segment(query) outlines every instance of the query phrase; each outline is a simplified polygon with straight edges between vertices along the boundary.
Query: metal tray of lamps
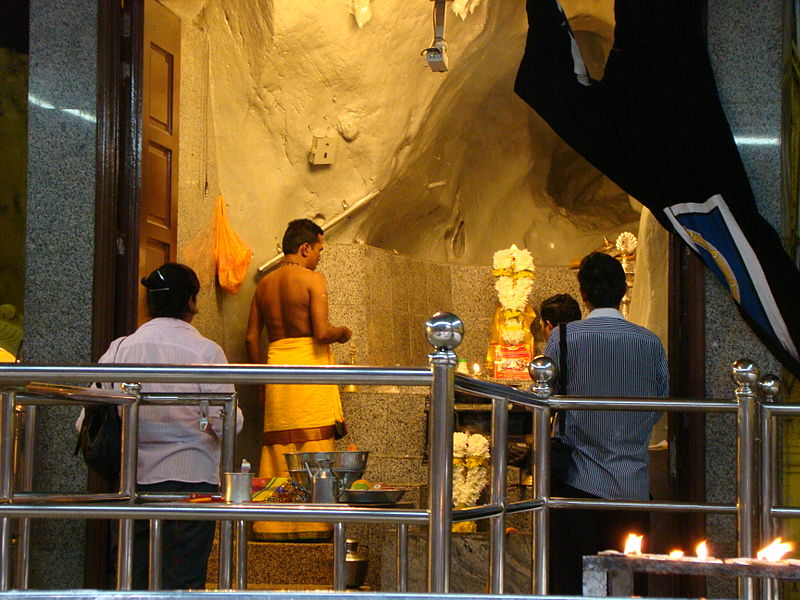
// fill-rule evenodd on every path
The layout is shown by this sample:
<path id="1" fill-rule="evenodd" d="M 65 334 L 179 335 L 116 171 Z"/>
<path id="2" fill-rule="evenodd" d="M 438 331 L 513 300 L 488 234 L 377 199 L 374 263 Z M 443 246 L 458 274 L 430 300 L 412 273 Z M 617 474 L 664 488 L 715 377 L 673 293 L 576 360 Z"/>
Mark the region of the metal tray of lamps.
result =
<path id="1" fill-rule="evenodd" d="M 343 492 L 340 498 L 340 502 L 351 504 L 395 504 L 401 499 L 406 490 L 389 489 L 355 490 L 349 489 Z"/>

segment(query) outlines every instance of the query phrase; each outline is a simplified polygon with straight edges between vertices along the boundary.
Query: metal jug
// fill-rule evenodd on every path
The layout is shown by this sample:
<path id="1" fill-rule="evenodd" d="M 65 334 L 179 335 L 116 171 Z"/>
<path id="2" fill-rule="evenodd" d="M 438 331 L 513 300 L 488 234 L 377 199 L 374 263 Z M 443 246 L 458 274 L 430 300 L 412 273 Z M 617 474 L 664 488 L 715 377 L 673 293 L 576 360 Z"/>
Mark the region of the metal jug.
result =
<path id="1" fill-rule="evenodd" d="M 352 539 L 346 539 L 346 588 L 358 588 L 363 585 L 367 574 L 369 561 L 366 555 L 359 548 L 359 542 Z"/>
<path id="2" fill-rule="evenodd" d="M 341 479 L 334 474 L 330 468 L 333 461 L 329 459 L 316 459 L 317 469 L 312 475 L 312 503 L 336 503 L 342 491 L 342 484 Z"/>

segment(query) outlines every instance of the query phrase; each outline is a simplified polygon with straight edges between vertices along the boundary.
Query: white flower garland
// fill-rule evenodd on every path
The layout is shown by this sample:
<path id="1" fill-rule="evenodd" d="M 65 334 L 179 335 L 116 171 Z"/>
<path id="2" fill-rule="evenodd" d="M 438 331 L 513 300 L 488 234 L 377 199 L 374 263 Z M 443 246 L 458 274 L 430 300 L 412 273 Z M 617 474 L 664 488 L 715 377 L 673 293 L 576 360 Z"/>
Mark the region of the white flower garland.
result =
<path id="1" fill-rule="evenodd" d="M 482 491 L 488 483 L 489 477 L 489 464 L 490 452 L 488 439 L 480 434 L 468 434 L 460 432 L 455 432 L 453 438 L 453 504 L 456 509 L 475 505 Z"/>
<path id="2" fill-rule="evenodd" d="M 624 256 L 629 256 L 633 254 L 637 247 L 638 241 L 635 235 L 630 232 L 623 232 L 618 237 L 615 244 L 618 251 Z"/>
<path id="3" fill-rule="evenodd" d="M 499 300 L 504 312 L 505 321 L 501 334 L 503 342 L 510 345 L 517 345 L 523 342 L 525 334 L 522 315 L 533 287 L 534 272 L 535 268 L 532 255 L 528 250 L 518 248 L 514 244 L 509 248 L 495 252 L 493 259 L 493 273 L 497 279 L 495 285 Z"/>
<path id="4" fill-rule="evenodd" d="M 452 3 L 452 11 L 463 20 L 476 9 L 481 2 L 481 0 L 454 0 Z"/>

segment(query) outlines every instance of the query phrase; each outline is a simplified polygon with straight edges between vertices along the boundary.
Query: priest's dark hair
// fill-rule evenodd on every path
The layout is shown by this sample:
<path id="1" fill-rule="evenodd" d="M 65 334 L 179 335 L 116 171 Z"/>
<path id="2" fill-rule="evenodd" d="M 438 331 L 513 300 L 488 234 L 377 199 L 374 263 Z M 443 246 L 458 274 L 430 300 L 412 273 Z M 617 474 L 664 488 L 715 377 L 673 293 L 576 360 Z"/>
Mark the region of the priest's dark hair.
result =
<path id="1" fill-rule="evenodd" d="M 580 320 L 582 316 L 580 307 L 578 303 L 570 294 L 562 293 L 550 297 L 542 301 L 540 309 L 540 320 L 549 322 L 554 327 L 566 322 Z"/>
<path id="2" fill-rule="evenodd" d="M 599 252 L 593 252 L 582 259 L 578 275 L 578 281 L 586 299 L 595 308 L 618 307 L 627 289 L 626 277 L 622 266 L 619 261 L 607 254 Z"/>
<path id="3" fill-rule="evenodd" d="M 296 254 L 301 246 L 306 242 L 312 245 L 318 241 L 318 236 L 323 235 L 323 229 L 318 225 L 309 219 L 296 219 L 289 223 L 283 237 L 282 244 L 282 250 L 284 254 Z"/>
<path id="4" fill-rule="evenodd" d="M 195 312 L 189 305 L 190 300 L 195 300 L 200 288 L 199 280 L 195 272 L 188 266 L 178 263 L 166 263 L 141 280 L 142 285 L 147 289 L 147 306 L 151 317 L 168 317 L 182 319 Z"/>

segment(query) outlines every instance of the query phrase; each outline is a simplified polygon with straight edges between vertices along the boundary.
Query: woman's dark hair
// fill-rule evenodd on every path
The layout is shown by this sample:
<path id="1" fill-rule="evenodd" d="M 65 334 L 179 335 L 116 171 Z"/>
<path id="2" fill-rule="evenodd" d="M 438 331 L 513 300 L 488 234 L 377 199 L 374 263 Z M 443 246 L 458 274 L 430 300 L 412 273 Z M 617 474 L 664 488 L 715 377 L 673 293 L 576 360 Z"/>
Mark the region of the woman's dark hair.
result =
<path id="1" fill-rule="evenodd" d="M 289 223 L 282 239 L 282 250 L 284 254 L 296 254 L 301 246 L 306 242 L 312 245 L 318 241 L 318 236 L 323 235 L 323 229 L 311 220 L 307 219 L 296 219 Z"/>
<path id="2" fill-rule="evenodd" d="M 579 304 L 571 295 L 565 293 L 555 295 L 548 298 L 543 301 L 540 308 L 540 317 L 543 321 L 547 321 L 554 327 L 566 322 L 580 320 L 582 316 Z"/>
<path id="3" fill-rule="evenodd" d="M 200 289 L 199 279 L 194 271 L 188 266 L 177 263 L 166 263 L 141 280 L 142 285 L 147 289 L 147 305 L 151 317 L 168 317 L 182 319 L 193 312 L 189 305 L 190 300 L 195 299 Z"/>
<path id="4" fill-rule="evenodd" d="M 578 275 L 578 280 L 581 288 L 585 294 L 587 299 L 594 308 L 618 307 L 627 289 L 626 277 L 622 266 L 619 261 L 605 253 L 593 252 L 582 259 Z"/>

